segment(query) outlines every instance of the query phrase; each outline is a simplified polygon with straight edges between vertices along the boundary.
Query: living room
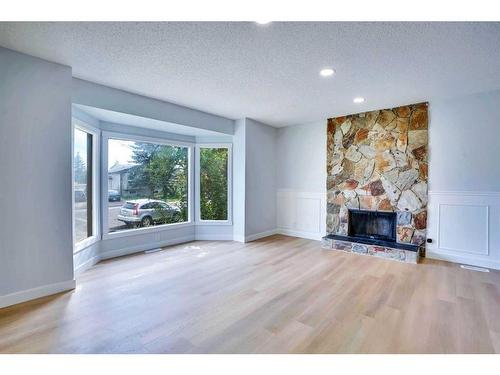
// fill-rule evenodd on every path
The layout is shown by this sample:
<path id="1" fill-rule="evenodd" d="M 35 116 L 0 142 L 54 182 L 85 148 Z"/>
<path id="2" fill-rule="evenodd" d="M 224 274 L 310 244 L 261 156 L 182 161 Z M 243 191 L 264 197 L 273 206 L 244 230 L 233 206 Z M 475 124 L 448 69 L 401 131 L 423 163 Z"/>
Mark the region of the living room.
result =
<path id="1" fill-rule="evenodd" d="M 500 352 L 500 167 L 499 131 L 500 75 L 500 22 L 217 21 L 99 22 L 0 21 L 0 209 L 5 213 L 0 230 L 0 353 L 133 354 L 355 353 L 359 354 L 494 353 Z"/>

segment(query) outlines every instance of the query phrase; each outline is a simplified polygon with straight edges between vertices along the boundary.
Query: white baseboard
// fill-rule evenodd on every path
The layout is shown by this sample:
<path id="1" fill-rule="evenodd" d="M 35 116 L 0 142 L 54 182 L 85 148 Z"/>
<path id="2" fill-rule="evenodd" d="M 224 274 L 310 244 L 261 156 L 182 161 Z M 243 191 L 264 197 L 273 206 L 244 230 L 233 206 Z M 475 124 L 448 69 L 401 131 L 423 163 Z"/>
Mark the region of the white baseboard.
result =
<path id="1" fill-rule="evenodd" d="M 0 308 L 2 308 L 35 299 L 47 296 L 74 289 L 76 285 L 75 279 L 66 281 L 42 286 L 22 291 L 17 292 L 2 296 L 0 296 Z"/>
<path id="2" fill-rule="evenodd" d="M 195 236 L 195 240 L 214 241 L 232 241 L 233 239 L 233 235 L 231 234 L 196 234 Z"/>
<path id="3" fill-rule="evenodd" d="M 270 230 L 247 236 L 239 236 L 237 235 L 233 236 L 233 240 L 239 242 L 250 242 L 262 238 L 277 234 L 279 234 L 308 239 L 315 240 L 321 240 L 323 236 L 320 234 L 301 231 L 292 230 L 284 228 L 275 228 L 277 229 Z"/>
<path id="4" fill-rule="evenodd" d="M 306 232 L 302 231 L 292 230 L 284 228 L 278 228 L 277 233 L 290 236 L 320 241 L 322 239 L 323 235 L 316 233 Z"/>
<path id="5" fill-rule="evenodd" d="M 96 255 L 94 256 L 78 266 L 78 267 L 75 268 L 75 275 L 81 274 L 83 272 L 87 270 L 96 264 L 101 260 L 101 257 L 98 255 Z"/>
<path id="6" fill-rule="evenodd" d="M 482 259 L 478 257 L 472 257 L 462 256 L 454 254 L 444 254 L 441 252 L 436 252 L 430 249 L 426 249 L 426 258 L 446 261 L 461 264 L 477 266 L 491 269 L 495 269 L 500 270 L 500 261 L 491 259 Z"/>
<path id="7" fill-rule="evenodd" d="M 249 242 L 254 241 L 258 239 L 270 236 L 278 233 L 278 231 L 277 229 L 273 229 L 271 230 L 262 232 L 251 235 L 245 236 L 244 242 Z"/>
<path id="8" fill-rule="evenodd" d="M 177 238 L 170 240 L 162 241 L 154 243 L 149 243 L 145 245 L 137 245 L 125 248 L 103 252 L 99 255 L 101 260 L 113 258 L 132 254 L 152 249 L 184 243 L 194 241 L 196 237 L 193 235 L 186 236 Z"/>
<path id="9" fill-rule="evenodd" d="M 235 241 L 243 243 L 245 242 L 245 237 L 242 235 L 233 235 L 233 241 Z"/>

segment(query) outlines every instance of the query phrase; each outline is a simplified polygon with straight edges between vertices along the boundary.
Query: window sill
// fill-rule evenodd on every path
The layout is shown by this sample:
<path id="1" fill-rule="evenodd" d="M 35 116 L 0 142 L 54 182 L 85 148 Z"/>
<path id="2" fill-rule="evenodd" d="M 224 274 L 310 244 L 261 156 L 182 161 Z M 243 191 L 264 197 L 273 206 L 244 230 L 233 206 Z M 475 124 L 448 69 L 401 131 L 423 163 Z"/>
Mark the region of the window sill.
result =
<path id="1" fill-rule="evenodd" d="M 232 221 L 228 220 L 224 221 L 212 220 L 200 220 L 195 223 L 195 225 L 200 226 L 231 226 L 233 225 Z"/>
<path id="2" fill-rule="evenodd" d="M 109 240 L 123 237 L 143 235 L 147 234 L 173 230 L 188 227 L 193 227 L 195 223 L 189 222 L 185 222 L 183 223 L 167 224 L 146 228 L 129 229 L 117 232 L 107 233 L 103 234 L 103 240 Z"/>
<path id="3" fill-rule="evenodd" d="M 81 241 L 78 243 L 74 245 L 74 248 L 73 255 L 75 255 L 85 250 L 91 246 L 98 242 L 98 240 L 97 236 L 93 236 Z"/>

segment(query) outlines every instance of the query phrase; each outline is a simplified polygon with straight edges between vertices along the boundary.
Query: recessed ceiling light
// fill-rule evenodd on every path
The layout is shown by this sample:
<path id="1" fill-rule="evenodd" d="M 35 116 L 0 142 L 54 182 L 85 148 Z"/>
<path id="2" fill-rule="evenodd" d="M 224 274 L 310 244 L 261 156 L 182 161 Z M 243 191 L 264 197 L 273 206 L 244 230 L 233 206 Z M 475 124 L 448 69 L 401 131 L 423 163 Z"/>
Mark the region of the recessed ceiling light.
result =
<path id="1" fill-rule="evenodd" d="M 362 103 L 366 100 L 362 97 L 357 97 L 353 99 L 353 102 L 356 103 Z"/>
<path id="2" fill-rule="evenodd" d="M 324 77 L 332 76 L 335 72 L 335 70 L 330 68 L 325 68 L 320 71 L 320 75 Z"/>
<path id="3" fill-rule="evenodd" d="M 272 21 L 255 21 L 257 24 L 264 25 L 268 24 Z"/>

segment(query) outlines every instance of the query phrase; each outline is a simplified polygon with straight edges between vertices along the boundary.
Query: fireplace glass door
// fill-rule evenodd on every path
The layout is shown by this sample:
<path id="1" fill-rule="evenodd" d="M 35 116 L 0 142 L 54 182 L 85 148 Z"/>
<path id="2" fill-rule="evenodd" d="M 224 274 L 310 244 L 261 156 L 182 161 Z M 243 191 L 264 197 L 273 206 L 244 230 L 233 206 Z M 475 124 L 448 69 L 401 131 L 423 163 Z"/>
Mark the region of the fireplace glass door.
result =
<path id="1" fill-rule="evenodd" d="M 396 213 L 392 212 L 382 212 L 359 210 L 349 210 L 348 231 L 349 236 L 356 237 L 388 241 L 396 241 Z"/>

